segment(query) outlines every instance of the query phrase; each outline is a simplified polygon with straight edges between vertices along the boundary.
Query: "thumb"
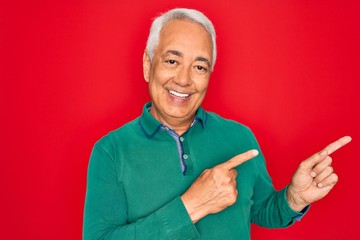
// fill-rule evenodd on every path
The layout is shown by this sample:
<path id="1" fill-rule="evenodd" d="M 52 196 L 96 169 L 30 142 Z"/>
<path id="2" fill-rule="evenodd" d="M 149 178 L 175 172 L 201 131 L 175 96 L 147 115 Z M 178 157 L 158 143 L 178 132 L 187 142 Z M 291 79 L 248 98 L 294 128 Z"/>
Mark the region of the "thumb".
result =
<path id="1" fill-rule="evenodd" d="M 220 166 L 225 169 L 228 170 L 230 170 L 234 168 L 251 159 L 259 154 L 259 151 L 255 149 L 253 149 L 238 155 L 237 155 L 229 160 L 219 165 Z"/>

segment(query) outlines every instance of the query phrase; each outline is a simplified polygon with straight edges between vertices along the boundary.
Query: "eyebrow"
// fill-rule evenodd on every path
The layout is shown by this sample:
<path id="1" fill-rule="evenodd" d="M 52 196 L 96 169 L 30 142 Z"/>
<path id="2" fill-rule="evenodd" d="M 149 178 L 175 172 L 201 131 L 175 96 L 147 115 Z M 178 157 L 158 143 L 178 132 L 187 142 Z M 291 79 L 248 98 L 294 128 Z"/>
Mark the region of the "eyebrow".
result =
<path id="1" fill-rule="evenodd" d="M 181 57 L 183 57 L 183 54 L 180 52 L 176 50 L 169 50 L 165 52 L 167 53 L 165 54 L 171 54 Z"/>
<path id="2" fill-rule="evenodd" d="M 197 56 L 196 61 L 206 62 L 206 63 L 210 68 L 211 65 L 209 60 L 203 57 L 198 57 Z"/>
<path id="3" fill-rule="evenodd" d="M 166 54 L 171 54 L 175 55 L 179 57 L 183 57 L 183 53 L 180 52 L 176 50 L 170 50 L 166 51 Z M 195 60 L 198 61 L 205 62 L 210 68 L 211 64 L 210 62 L 207 58 L 199 56 L 198 58 L 197 56 Z"/>

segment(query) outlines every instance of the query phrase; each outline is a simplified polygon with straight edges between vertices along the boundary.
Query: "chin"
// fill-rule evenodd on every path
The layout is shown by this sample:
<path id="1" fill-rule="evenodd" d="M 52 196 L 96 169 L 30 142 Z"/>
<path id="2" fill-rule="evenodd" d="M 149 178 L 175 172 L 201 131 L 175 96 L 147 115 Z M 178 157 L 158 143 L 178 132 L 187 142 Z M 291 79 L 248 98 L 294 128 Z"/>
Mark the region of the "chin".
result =
<path id="1" fill-rule="evenodd" d="M 192 114 L 195 114 L 190 111 L 194 108 L 187 107 L 171 106 L 166 106 L 168 107 L 164 108 L 164 113 L 169 116 L 176 117 L 180 118 L 188 116 Z"/>
<path id="2" fill-rule="evenodd" d="M 174 118 L 185 118 L 189 116 L 190 114 L 191 116 L 191 113 L 187 111 L 169 111 L 168 114 L 165 115 L 167 115 Z"/>

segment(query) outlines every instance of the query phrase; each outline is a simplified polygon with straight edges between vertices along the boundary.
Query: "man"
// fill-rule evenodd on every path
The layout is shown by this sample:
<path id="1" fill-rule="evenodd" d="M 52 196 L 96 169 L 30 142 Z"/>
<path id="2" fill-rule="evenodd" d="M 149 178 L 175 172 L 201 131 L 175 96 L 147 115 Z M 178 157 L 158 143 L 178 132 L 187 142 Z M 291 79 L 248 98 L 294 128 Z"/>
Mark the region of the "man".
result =
<path id="1" fill-rule="evenodd" d="M 233 121 L 226 120 L 215 114 L 206 112 L 201 107 L 215 62 L 216 56 L 215 31 L 210 21 L 200 12 L 188 9 L 173 9 L 154 20 L 151 29 L 143 59 L 144 79 L 148 82 L 151 99 L 151 103 L 146 104 L 140 117 L 103 137 L 94 147 L 89 165 L 88 181 L 84 219 L 84 239 L 246 239 L 250 239 L 250 223 L 272 228 L 289 226 L 303 215 L 311 203 L 320 199 L 327 195 L 337 181 L 337 177 L 332 168 L 330 154 L 349 142 L 351 137 L 343 137 L 301 163 L 289 185 L 280 191 L 275 191 L 267 172 L 263 156 L 251 131 L 246 127 Z"/>

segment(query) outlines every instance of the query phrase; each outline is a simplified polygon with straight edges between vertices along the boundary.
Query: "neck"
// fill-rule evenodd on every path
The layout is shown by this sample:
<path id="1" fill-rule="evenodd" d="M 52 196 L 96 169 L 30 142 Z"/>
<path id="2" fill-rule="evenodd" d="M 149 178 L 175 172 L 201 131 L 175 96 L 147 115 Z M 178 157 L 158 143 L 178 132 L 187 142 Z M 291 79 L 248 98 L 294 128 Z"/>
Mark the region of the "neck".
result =
<path id="1" fill-rule="evenodd" d="M 195 117 L 195 116 L 192 117 L 188 119 L 172 118 L 173 117 L 159 116 L 151 107 L 150 111 L 151 115 L 161 123 L 166 126 L 172 129 L 173 130 L 180 136 L 188 130 L 193 121 Z"/>

